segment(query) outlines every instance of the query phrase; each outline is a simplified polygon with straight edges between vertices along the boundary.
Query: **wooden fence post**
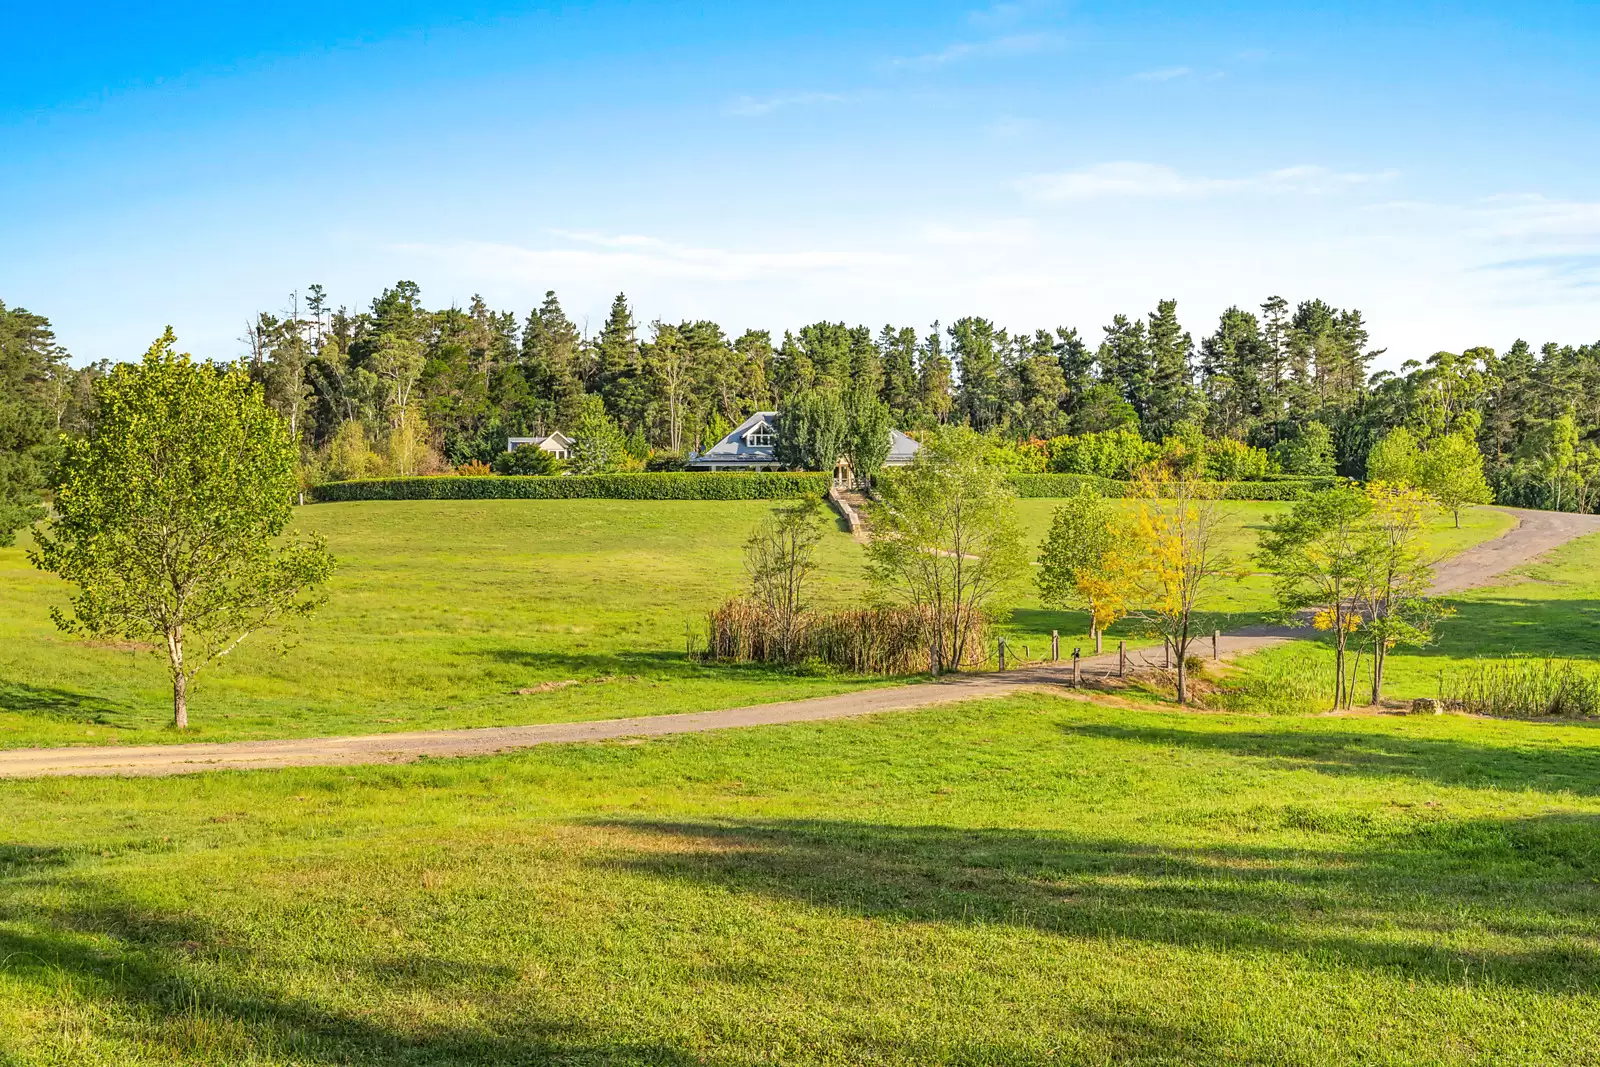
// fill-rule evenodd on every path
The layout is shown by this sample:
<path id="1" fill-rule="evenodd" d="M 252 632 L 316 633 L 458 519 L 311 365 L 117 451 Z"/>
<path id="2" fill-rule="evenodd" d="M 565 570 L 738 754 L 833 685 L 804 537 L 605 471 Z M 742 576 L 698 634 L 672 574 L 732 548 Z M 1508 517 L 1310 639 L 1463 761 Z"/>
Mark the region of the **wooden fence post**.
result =
<path id="1" fill-rule="evenodd" d="M 1125 640 L 1119 640 L 1118 654 L 1119 658 L 1118 677 L 1126 677 L 1126 655 Z"/>
<path id="2" fill-rule="evenodd" d="M 1095 651 L 1097 655 L 1103 652 L 1103 630 L 1096 628 L 1093 633 L 1095 645 Z"/>
<path id="3" fill-rule="evenodd" d="M 940 676 L 939 662 L 936 645 L 930 644 L 929 653 L 930 674 L 936 678 Z"/>
<path id="4" fill-rule="evenodd" d="M 1006 640 L 1002 635 L 998 642 L 998 669 L 1003 672 L 1006 668 Z"/>
<path id="5" fill-rule="evenodd" d="M 1059 661 L 1059 634 L 1057 630 L 1052 630 L 1051 639 L 1051 657 L 1053 663 Z"/>
<path id="6" fill-rule="evenodd" d="M 1080 649 L 1074 647 L 1072 658 L 1072 684 L 1075 688 L 1080 686 L 1081 682 L 1080 663 Z"/>
<path id="7" fill-rule="evenodd" d="M 1218 629 L 1213 631 L 1213 660 L 1220 660 L 1220 630 Z"/>

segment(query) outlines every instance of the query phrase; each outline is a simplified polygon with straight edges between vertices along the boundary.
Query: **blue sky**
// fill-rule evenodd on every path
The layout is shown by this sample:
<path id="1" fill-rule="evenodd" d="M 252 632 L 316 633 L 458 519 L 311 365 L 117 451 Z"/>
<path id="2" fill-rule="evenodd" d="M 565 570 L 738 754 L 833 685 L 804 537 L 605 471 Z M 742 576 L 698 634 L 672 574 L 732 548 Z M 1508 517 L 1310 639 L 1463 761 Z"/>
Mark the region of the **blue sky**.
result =
<path id="1" fill-rule="evenodd" d="M 483 297 L 522 314 L 553 287 L 576 320 L 597 326 L 617 290 L 633 299 L 641 320 L 713 317 L 731 331 L 828 319 L 918 325 L 980 313 L 1015 329 L 1075 324 L 1094 341 L 1114 313 L 1143 313 L 1170 296 L 1198 338 L 1228 304 L 1254 305 L 1273 293 L 1362 308 L 1388 362 L 1476 344 L 1600 339 L 1600 5 L 1035 3 L 586 4 L 555 7 L 505 3 L 154 3 L 6 6 L 7 63 L 0 66 L 0 300 L 48 315 L 77 360 L 135 357 L 168 322 L 196 354 L 231 359 L 247 318 L 317 281 L 353 308 L 401 277 L 416 280 L 433 306 Z"/>

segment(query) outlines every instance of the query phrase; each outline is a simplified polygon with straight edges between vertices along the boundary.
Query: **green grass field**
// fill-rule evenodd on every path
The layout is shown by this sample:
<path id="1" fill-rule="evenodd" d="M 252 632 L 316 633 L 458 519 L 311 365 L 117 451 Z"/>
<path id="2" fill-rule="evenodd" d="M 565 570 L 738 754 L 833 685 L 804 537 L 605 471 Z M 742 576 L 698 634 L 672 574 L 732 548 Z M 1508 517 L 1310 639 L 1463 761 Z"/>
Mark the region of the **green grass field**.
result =
<path id="1" fill-rule="evenodd" d="M 137 648 L 67 637 L 54 631 L 47 609 L 64 601 L 64 586 L 30 568 L 21 547 L 0 552 L 0 746 L 227 740 L 532 723 L 712 709 L 827 694 L 884 682 L 812 672 L 698 665 L 685 658 L 687 628 L 699 628 L 705 610 L 742 587 L 742 540 L 771 505 L 761 502 L 571 501 L 392 502 L 316 505 L 297 512 L 299 526 L 324 533 L 341 563 L 324 608 L 284 656 L 264 642 L 248 643 L 226 662 L 201 676 L 191 700 L 192 729 L 181 736 L 168 728 L 171 695 L 160 658 Z M 1017 652 L 1045 655 L 1050 629 L 1060 629 L 1066 647 L 1087 643 L 1083 614 L 1045 611 L 1030 597 L 1003 626 Z M 861 548 L 836 529 L 823 544 L 819 604 L 847 604 L 863 593 Z M 1265 579 L 1255 576 L 1224 586 L 1214 604 L 1225 627 L 1255 620 L 1271 603 Z M 1503 513 L 1476 508 L 1457 532 L 1440 520 L 1431 534 L 1440 553 L 1500 534 L 1511 522 Z M 1286 505 L 1237 504 L 1231 540 L 1244 566 L 1261 520 Z M 1018 509 L 1031 539 L 1042 539 L 1057 501 L 1023 500 Z M 559 681 L 579 684 L 523 696 L 516 691 Z"/>
<path id="2" fill-rule="evenodd" d="M 1600 730 L 1443 718 L 1245 717 L 1141 710 L 1031 696 L 857 720 L 536 750 L 504 757 L 403 766 L 213 774 L 182 779 L 0 781 L 0 1064 L 23 1065 L 902 1064 L 1596 1064 L 1600 1055 Z"/>

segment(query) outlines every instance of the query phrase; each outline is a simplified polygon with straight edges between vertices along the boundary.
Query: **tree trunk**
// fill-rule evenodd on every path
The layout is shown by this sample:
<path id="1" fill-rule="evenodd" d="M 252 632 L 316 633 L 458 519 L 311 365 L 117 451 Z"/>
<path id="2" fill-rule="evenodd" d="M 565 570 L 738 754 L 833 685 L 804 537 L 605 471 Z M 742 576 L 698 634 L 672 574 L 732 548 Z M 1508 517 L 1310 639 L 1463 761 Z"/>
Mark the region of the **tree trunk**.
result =
<path id="1" fill-rule="evenodd" d="M 1460 529 L 1460 511 L 1458 509 L 1454 511 L 1454 524 L 1456 529 Z"/>
<path id="2" fill-rule="evenodd" d="M 186 729 L 188 724 L 187 717 L 186 699 L 187 675 L 180 671 L 173 675 L 174 713 L 174 727 L 181 730 Z"/>
<path id="3" fill-rule="evenodd" d="M 173 682 L 174 726 L 178 730 L 186 729 L 188 724 L 186 699 L 188 678 L 184 669 L 182 635 L 181 627 L 168 631 L 169 661 Z"/>
<path id="4" fill-rule="evenodd" d="M 1185 657 L 1180 653 L 1177 660 L 1177 702 L 1181 705 L 1187 704 L 1187 679 Z"/>
<path id="5" fill-rule="evenodd" d="M 1380 704 L 1386 655 L 1385 643 L 1380 639 L 1375 642 L 1374 653 L 1372 696 L 1371 703 L 1373 707 Z"/>

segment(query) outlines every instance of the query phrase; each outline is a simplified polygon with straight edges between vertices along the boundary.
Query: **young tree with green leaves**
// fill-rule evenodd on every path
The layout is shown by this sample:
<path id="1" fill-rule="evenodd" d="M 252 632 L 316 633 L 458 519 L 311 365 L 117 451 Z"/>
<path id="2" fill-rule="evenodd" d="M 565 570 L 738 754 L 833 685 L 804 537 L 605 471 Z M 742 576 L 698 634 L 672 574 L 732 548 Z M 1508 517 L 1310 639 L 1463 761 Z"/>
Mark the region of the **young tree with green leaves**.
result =
<path id="1" fill-rule="evenodd" d="M 1365 618 L 1363 629 L 1370 639 L 1373 659 L 1371 705 L 1381 703 L 1388 651 L 1396 645 L 1420 646 L 1431 642 L 1436 624 L 1451 612 L 1428 595 L 1433 582 L 1433 570 L 1422 538 L 1428 502 L 1420 490 L 1388 482 L 1370 483 L 1364 491 L 1370 506 L 1365 521 L 1371 541 L 1370 568 L 1357 596 L 1358 608 Z"/>
<path id="2" fill-rule="evenodd" d="M 801 617 L 808 605 L 806 599 L 811 576 L 817 568 L 816 549 L 823 537 L 824 531 L 820 505 L 814 500 L 774 508 L 745 541 L 744 558 L 751 599 L 761 606 L 777 624 L 783 660 L 792 662 L 797 651 Z"/>
<path id="3" fill-rule="evenodd" d="M 1373 502 L 1361 489 L 1347 485 L 1325 490 L 1296 503 L 1290 512 L 1271 519 L 1259 542 L 1258 561 L 1273 577 L 1275 596 L 1289 622 L 1300 623 L 1301 612 L 1312 611 L 1311 625 L 1334 634 L 1335 660 L 1334 708 L 1346 707 L 1351 686 L 1346 677 L 1347 653 L 1350 637 L 1362 624 L 1362 599 L 1369 589 L 1378 558 L 1369 523 Z"/>
<path id="4" fill-rule="evenodd" d="M 926 613 L 934 625 L 933 659 L 936 670 L 958 669 L 972 657 L 971 634 L 980 623 L 1008 607 L 1027 570 L 1027 559 L 1015 505 L 1015 491 L 1001 470 L 987 461 L 991 444 L 966 427 L 950 427 L 931 435 L 909 466 L 881 487 L 882 500 L 871 507 L 871 540 L 867 549 L 869 578 L 876 596 Z"/>
<path id="5" fill-rule="evenodd" d="M 1126 613 L 1126 591 L 1116 553 L 1127 534 L 1114 507 L 1090 486 L 1081 486 L 1077 493 L 1055 510 L 1051 525 L 1041 548 L 1036 576 L 1042 603 L 1050 607 L 1086 607 L 1090 615 L 1090 630 L 1097 654 L 1102 650 L 1102 636 L 1105 629 Z"/>
<path id="6" fill-rule="evenodd" d="M 1417 470 L 1417 484 L 1454 517 L 1455 527 L 1459 528 L 1461 510 L 1469 505 L 1490 503 L 1493 496 L 1484 474 L 1483 457 L 1472 437 L 1465 433 L 1457 432 L 1434 438 L 1422 454 Z"/>
<path id="7" fill-rule="evenodd" d="M 1368 454 L 1366 469 L 1366 479 L 1368 483 L 1384 483 L 1396 486 L 1417 486 L 1422 455 L 1415 436 L 1403 425 L 1392 430 L 1377 442 Z"/>
<path id="8" fill-rule="evenodd" d="M 334 562 L 320 538 L 283 537 L 296 491 L 296 451 L 283 420 L 268 407 L 244 367 L 225 370 L 178 353 L 170 327 L 138 364 L 122 364 L 98 384 L 99 421 L 91 435 L 67 443 L 56 487 L 54 520 L 38 536 L 33 562 L 76 586 L 67 611 L 55 609 L 52 616 L 63 631 L 161 642 L 172 680 L 175 728 L 187 727 L 187 689 L 197 673 L 263 628 L 309 614 L 321 601 L 312 593 L 331 576 Z"/>

